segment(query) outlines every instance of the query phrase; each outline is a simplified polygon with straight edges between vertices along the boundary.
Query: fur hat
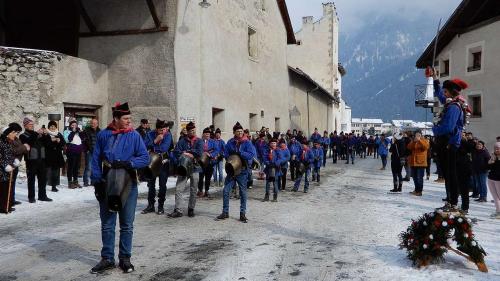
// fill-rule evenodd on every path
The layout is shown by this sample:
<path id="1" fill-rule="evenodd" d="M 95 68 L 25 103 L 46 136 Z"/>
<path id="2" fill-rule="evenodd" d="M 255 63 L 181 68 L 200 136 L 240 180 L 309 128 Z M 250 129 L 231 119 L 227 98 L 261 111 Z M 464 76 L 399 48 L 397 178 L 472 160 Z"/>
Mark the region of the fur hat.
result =
<path id="1" fill-rule="evenodd" d="M 237 123 L 233 126 L 233 131 L 235 131 L 241 129 L 242 131 L 243 128 L 239 122 L 235 122 Z"/>
<path id="2" fill-rule="evenodd" d="M 271 142 L 277 143 L 277 139 L 275 138 L 273 138 L 268 142 L 273 143 Z"/>
<path id="3" fill-rule="evenodd" d="M 140 122 L 142 124 L 148 124 L 149 123 L 148 119 L 141 119 Z"/>
<path id="4" fill-rule="evenodd" d="M 167 126 L 166 122 L 159 119 L 157 119 L 156 122 L 156 129 L 162 129 L 167 127 Z"/>
<path id="5" fill-rule="evenodd" d="M 112 106 L 112 112 L 113 118 L 119 118 L 125 115 L 130 115 L 131 113 L 129 107 L 128 102 L 122 104 L 119 102 L 117 102 L 113 108 Z"/>
<path id="6" fill-rule="evenodd" d="M 3 128 L 1 134 L 2 137 L 5 137 L 12 132 L 20 132 L 22 131 L 22 127 L 19 124 L 15 123 L 10 123 L 8 126 Z"/>
<path id="7" fill-rule="evenodd" d="M 196 128 L 195 124 L 193 122 L 189 122 L 186 126 L 187 131 L 189 131 Z"/>
<path id="8" fill-rule="evenodd" d="M 203 129 L 203 134 L 207 133 L 211 133 L 211 131 L 209 127 Z"/>
<path id="9" fill-rule="evenodd" d="M 221 128 L 217 128 L 215 131 L 216 134 L 221 134 L 222 133 L 220 129 Z"/>

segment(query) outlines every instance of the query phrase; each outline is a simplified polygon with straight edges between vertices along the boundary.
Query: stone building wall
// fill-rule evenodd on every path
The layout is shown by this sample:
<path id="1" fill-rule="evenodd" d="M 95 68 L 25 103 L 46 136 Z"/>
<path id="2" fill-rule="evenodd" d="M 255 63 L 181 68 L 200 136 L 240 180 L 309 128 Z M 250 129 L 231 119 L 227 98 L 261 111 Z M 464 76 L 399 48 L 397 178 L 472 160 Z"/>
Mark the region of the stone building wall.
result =
<path id="1" fill-rule="evenodd" d="M 113 36 L 81 37 L 79 42 L 79 57 L 108 65 L 109 71 L 109 103 L 113 104 L 118 101 L 123 102 L 128 100 L 133 114 L 133 123 L 137 126 L 141 118 L 148 118 L 152 123 L 158 118 L 172 120 L 177 120 L 176 81 L 174 54 L 174 42 L 176 26 L 177 0 L 155 0 L 156 11 L 163 25 L 169 28 L 167 32 Z M 127 0 L 112 0 L 108 1 L 96 0 L 87 0 L 83 2 L 88 13 L 98 31 L 109 31 L 135 29 L 146 29 L 155 27 L 151 14 L 145 1 Z M 87 32 L 87 26 L 81 21 L 81 32 Z M 109 113 L 108 118 L 112 118 Z M 175 122 L 176 127 L 179 122 Z"/>
<path id="2" fill-rule="evenodd" d="M 73 104 L 92 105 L 103 108 L 103 114 L 107 114 L 106 108 L 107 104 L 107 70 L 106 66 L 54 52 L 46 51 L 0 47 L 0 98 L 2 105 L 0 112 L 0 126 L 4 126 L 11 122 L 21 122 L 25 115 L 35 119 L 38 128 L 48 122 L 47 115 L 51 113 L 64 115 L 64 104 Z"/>

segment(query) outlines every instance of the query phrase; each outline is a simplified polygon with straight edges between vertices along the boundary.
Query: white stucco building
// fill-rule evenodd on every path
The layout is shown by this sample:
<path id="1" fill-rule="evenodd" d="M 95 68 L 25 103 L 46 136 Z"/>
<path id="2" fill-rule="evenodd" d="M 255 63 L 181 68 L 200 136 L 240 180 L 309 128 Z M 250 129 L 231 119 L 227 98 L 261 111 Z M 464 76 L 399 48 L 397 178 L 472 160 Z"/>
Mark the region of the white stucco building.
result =
<path id="1" fill-rule="evenodd" d="M 338 100 L 331 105 L 330 114 L 331 121 L 328 125 L 328 131 L 349 129 L 350 125 L 349 110 L 346 110 L 346 103 L 342 100 L 341 83 L 341 76 L 345 74 L 344 68 L 339 65 L 338 56 L 338 47 L 339 21 L 334 2 L 323 3 L 323 14 L 322 18 L 316 21 L 310 16 L 303 17 L 302 28 L 295 33 L 297 44 L 288 46 L 288 62 L 291 67 L 300 69 L 305 72 Z"/>
<path id="2" fill-rule="evenodd" d="M 500 6 L 497 0 L 471 1 L 463 0 L 441 30 L 437 48 L 437 56 L 436 63 L 439 69 L 441 81 L 458 77 L 467 82 L 470 87 L 462 93 L 473 110 L 470 125 L 465 128 L 487 143 L 487 148 L 491 150 L 496 137 L 500 135 L 500 128 L 497 123 L 500 118 L 500 91 L 500 81 L 499 77 L 500 71 Z M 417 62 L 417 68 L 424 68 L 432 64 L 434 41 L 432 41 Z M 436 113 L 439 108 L 433 109 Z"/>
<path id="3" fill-rule="evenodd" d="M 352 132 L 355 134 L 360 134 L 364 133 L 369 134 L 370 131 L 373 127 L 373 135 L 376 134 L 381 134 L 382 132 L 382 124 L 384 123 L 382 119 L 364 118 L 352 118 Z"/>

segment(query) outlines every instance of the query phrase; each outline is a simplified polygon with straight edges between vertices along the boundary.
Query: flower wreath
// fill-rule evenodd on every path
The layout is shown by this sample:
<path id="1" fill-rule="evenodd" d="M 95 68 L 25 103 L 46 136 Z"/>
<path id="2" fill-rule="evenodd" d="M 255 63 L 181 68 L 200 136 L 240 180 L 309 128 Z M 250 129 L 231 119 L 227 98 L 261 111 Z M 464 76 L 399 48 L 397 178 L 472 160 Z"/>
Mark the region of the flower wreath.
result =
<path id="1" fill-rule="evenodd" d="M 411 224 L 406 231 L 402 232 L 399 236 L 401 242 L 399 246 L 401 249 L 406 248 L 407 252 L 407 257 L 412 261 L 414 265 L 423 266 L 443 261 L 445 253 L 450 250 L 462 256 L 475 263 L 480 271 L 487 272 L 487 268 L 484 262 L 484 257 L 486 253 L 476 240 L 472 230 L 471 220 L 463 216 L 453 216 L 455 215 L 439 212 L 434 212 L 425 214 L 417 220 L 412 220 Z M 454 240 L 457 244 L 457 249 L 453 249 L 451 246 Z"/>

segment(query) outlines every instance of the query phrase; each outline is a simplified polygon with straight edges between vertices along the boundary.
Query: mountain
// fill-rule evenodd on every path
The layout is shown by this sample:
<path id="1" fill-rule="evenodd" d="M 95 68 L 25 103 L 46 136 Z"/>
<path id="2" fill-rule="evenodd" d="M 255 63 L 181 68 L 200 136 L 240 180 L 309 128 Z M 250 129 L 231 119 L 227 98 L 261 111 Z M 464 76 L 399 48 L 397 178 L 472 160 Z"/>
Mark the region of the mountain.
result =
<path id="1" fill-rule="evenodd" d="M 422 108 L 415 108 L 414 101 L 415 85 L 427 83 L 422 70 L 417 70 L 414 63 L 435 35 L 439 19 L 430 19 L 423 15 L 412 20 L 405 19 L 398 17 L 378 16 L 370 18 L 356 33 L 341 33 L 339 37 L 339 59 L 347 71 L 347 75 L 342 78 L 342 96 L 352 108 L 352 117 L 375 118 L 382 118 L 385 122 L 394 119 L 411 119 L 419 121 L 431 120 L 432 116 L 429 111 Z"/>

